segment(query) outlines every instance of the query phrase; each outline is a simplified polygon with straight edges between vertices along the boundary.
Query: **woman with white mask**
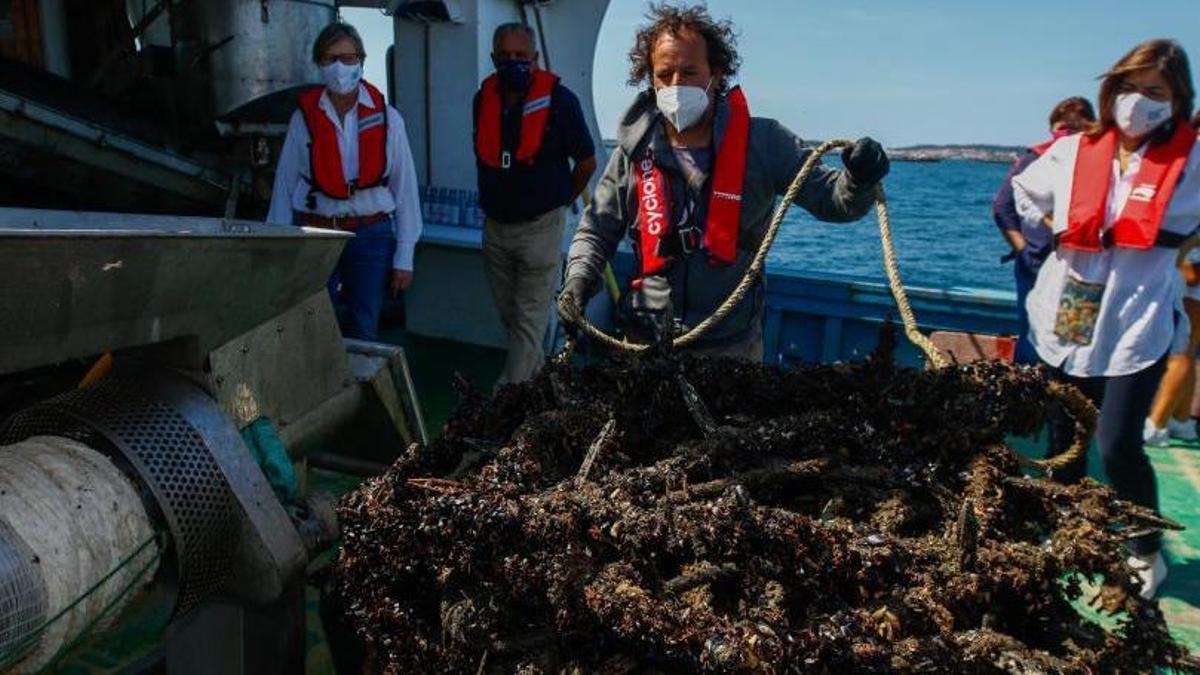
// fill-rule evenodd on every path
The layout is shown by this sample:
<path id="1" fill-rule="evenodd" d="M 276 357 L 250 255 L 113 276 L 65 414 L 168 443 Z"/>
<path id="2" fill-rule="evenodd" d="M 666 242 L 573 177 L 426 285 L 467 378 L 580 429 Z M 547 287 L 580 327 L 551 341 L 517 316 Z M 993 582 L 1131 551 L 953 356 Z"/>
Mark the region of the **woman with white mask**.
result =
<path id="1" fill-rule="evenodd" d="M 375 340 L 386 291 L 394 297 L 412 282 L 414 248 L 422 229 L 416 173 L 400 113 L 388 104 L 380 91 L 362 78 L 365 50 L 360 35 L 352 26 L 338 22 L 323 28 L 313 45 L 312 57 L 322 84 L 300 91 L 297 111 L 293 114 L 277 167 L 268 222 L 344 230 L 355 234 L 345 247 L 329 283 L 330 294 L 344 305 L 342 328 L 345 337 Z"/>
<path id="2" fill-rule="evenodd" d="M 1100 121 L 1085 133 L 1061 139 L 1012 182 L 1018 210 L 1024 218 L 1043 219 L 1054 232 L 1055 249 L 1041 269 L 1027 301 L 1030 323 L 1030 338 L 1041 360 L 1064 380 L 1078 386 L 1100 410 L 1097 441 L 1109 479 L 1120 497 L 1151 508 L 1158 508 L 1156 476 L 1143 447 L 1143 425 L 1174 342 L 1187 336 L 1189 325 L 1182 306 L 1183 284 L 1176 266 L 1181 245 L 1194 234 L 1200 219 L 1200 160 L 1196 129 L 1189 123 L 1195 95 L 1188 60 L 1178 42 L 1153 39 L 1134 48 L 1105 73 L 1099 93 Z M 1141 595 L 1151 598 L 1166 575 L 1159 534 L 1132 539 L 1130 564 L 1142 581 Z M 1072 429 L 1066 420 L 1058 419 L 1053 426 L 1051 453 L 1063 450 Z M 1079 479 L 1086 471 L 1086 459 L 1056 476 L 1067 481 Z"/>

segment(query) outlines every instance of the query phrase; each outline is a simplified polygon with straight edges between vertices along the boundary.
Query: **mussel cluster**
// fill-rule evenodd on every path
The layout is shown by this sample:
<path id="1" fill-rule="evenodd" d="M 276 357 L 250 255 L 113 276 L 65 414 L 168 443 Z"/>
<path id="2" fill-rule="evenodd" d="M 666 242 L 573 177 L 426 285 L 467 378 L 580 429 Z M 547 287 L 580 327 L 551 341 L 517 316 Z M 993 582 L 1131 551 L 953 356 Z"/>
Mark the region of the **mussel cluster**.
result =
<path id="1" fill-rule="evenodd" d="M 986 362 L 924 371 L 896 367 L 887 341 L 866 362 L 783 370 L 757 364 L 654 353 L 577 369 L 550 365 L 535 381 L 503 388 L 492 398 L 470 391 L 436 442 L 409 450 L 388 472 L 345 498 L 339 508 L 344 540 L 330 583 L 340 616 L 364 648 L 366 669 L 376 672 L 544 673 L 835 672 L 1146 672 L 1157 666 L 1188 667 L 1187 651 L 1171 639 L 1157 605 L 1139 598 L 1123 541 L 1139 532 L 1173 525 L 1089 479 L 1070 487 L 1048 480 L 1005 445 L 1012 436 L 1034 433 L 1058 405 L 1074 414 L 1081 437 L 1088 435 L 1096 411 L 1060 390 L 1039 370 Z M 1083 616 L 1077 606 L 1095 595 L 1116 618 L 1102 626 Z"/>

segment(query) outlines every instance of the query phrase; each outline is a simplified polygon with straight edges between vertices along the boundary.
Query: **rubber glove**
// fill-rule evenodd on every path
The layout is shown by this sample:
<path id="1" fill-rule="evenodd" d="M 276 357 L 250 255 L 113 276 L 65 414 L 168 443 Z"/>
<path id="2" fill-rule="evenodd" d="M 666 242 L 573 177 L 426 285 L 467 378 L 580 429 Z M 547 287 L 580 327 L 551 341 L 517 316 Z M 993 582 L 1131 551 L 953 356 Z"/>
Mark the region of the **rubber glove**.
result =
<path id="1" fill-rule="evenodd" d="M 590 295 L 588 282 L 582 278 L 577 276 L 566 278 L 558 298 L 557 307 L 558 315 L 561 322 L 570 325 L 577 325 L 582 316 L 584 303 Z"/>
<path id="2" fill-rule="evenodd" d="M 658 341 L 670 336 L 673 328 L 673 312 L 670 283 L 665 276 L 653 275 L 642 278 L 640 287 L 632 292 L 630 300 L 631 307 L 640 323 L 652 332 Z"/>
<path id="3" fill-rule="evenodd" d="M 882 146 L 876 141 L 868 136 L 859 139 L 852 145 L 843 150 L 842 159 L 847 171 L 857 184 L 865 186 L 875 185 L 888 174 L 890 167 L 890 162 Z"/>

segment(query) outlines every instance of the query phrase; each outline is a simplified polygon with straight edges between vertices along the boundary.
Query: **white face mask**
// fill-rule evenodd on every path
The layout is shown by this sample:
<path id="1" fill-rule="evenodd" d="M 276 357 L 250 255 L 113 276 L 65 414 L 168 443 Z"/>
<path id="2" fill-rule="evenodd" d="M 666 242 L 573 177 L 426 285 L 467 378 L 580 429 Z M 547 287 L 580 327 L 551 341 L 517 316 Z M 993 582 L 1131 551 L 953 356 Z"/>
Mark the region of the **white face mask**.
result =
<path id="1" fill-rule="evenodd" d="M 336 94 L 348 94 L 355 91 L 358 87 L 362 77 L 362 64 L 347 65 L 335 60 L 333 63 L 319 67 L 322 81 L 329 90 Z"/>
<path id="2" fill-rule="evenodd" d="M 655 91 L 658 108 L 677 131 L 683 131 L 698 123 L 707 110 L 709 105 L 708 90 L 712 82 L 711 78 L 707 87 L 703 88 L 695 86 L 680 85 L 663 87 Z"/>
<path id="3" fill-rule="evenodd" d="M 1122 132 L 1132 138 L 1139 138 L 1153 131 L 1161 126 L 1171 118 L 1172 110 L 1172 101 L 1157 101 L 1138 93 L 1128 93 L 1116 96 L 1113 108 L 1113 114 L 1117 125 Z"/>

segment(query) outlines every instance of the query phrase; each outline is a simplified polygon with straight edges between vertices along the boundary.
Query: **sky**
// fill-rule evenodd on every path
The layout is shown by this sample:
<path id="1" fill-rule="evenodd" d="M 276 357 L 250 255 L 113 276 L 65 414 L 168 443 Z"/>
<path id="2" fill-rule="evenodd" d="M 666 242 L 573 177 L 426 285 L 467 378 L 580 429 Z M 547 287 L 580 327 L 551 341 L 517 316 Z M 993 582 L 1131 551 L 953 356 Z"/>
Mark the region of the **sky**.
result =
<path id="1" fill-rule="evenodd" d="M 1097 76 L 1139 41 L 1159 36 L 1179 39 L 1197 67 L 1200 59 L 1200 0 L 873 0 L 709 0 L 708 7 L 717 18 L 731 18 L 737 27 L 742 65 L 739 76 L 754 115 L 777 118 L 801 137 L 815 139 L 869 135 L 892 147 L 924 143 L 985 143 L 1026 146 L 1046 136 L 1047 114 L 1057 101 L 1074 94 L 1096 99 Z M 593 93 L 600 128 L 606 137 L 613 136 L 617 120 L 636 92 L 625 85 L 628 65 L 626 54 L 648 4 L 646 0 L 612 0 L 597 44 Z M 387 34 L 386 18 L 378 29 L 350 16 L 365 32 Z"/>

